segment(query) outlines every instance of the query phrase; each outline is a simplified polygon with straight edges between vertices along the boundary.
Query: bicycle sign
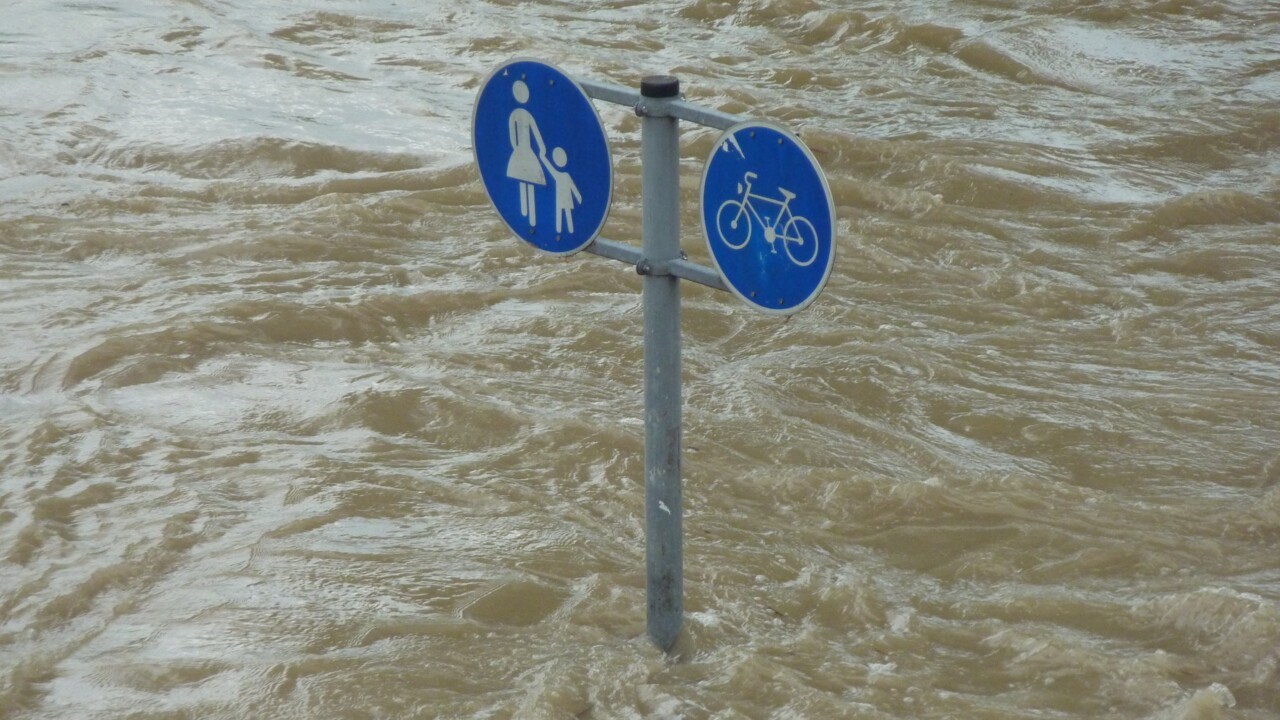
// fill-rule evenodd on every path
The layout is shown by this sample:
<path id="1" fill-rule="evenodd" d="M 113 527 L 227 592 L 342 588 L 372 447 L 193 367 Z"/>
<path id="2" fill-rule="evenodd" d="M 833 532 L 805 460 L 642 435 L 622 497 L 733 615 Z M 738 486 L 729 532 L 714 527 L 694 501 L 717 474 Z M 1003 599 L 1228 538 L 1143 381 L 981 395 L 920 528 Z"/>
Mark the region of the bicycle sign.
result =
<path id="1" fill-rule="evenodd" d="M 751 306 L 767 313 L 789 315 L 810 304 L 822 290 L 833 266 L 835 217 L 834 205 L 826 179 L 810 151 L 786 129 L 767 123 L 752 121 L 733 126 L 715 143 L 702 177 L 702 205 L 703 227 L 712 258 L 728 288 Z"/>
<path id="2" fill-rule="evenodd" d="M 752 236 L 754 224 L 758 224 L 764 229 L 763 236 L 765 241 L 771 245 L 771 253 L 777 253 L 777 240 L 782 240 L 783 249 L 792 262 L 801 267 L 809 265 L 816 259 L 819 247 L 817 233 L 812 223 L 805 217 L 794 215 L 789 206 L 796 194 L 786 189 L 778 187 L 782 200 L 751 193 L 752 183 L 758 176 L 755 172 L 747 171 L 739 187 L 743 198 L 739 200 L 727 200 L 720 206 L 716 216 L 716 228 L 720 239 L 731 249 L 739 250 L 746 246 Z M 754 203 L 766 203 L 778 206 L 776 218 L 770 223 L 761 215 Z M 786 221 L 780 233 L 778 229 Z"/>

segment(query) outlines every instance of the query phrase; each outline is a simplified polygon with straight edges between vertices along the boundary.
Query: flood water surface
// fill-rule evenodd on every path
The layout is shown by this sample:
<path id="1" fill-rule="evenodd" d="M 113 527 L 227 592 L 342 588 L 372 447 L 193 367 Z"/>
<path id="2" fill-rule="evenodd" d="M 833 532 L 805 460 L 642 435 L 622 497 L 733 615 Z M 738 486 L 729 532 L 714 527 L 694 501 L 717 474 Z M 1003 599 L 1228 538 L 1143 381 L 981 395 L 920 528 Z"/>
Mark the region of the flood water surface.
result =
<path id="1" fill-rule="evenodd" d="M 11 1 L 0 34 L 0 718 L 850 718 L 1274 720 L 1280 713 L 1280 15 L 1271 3 L 912 0 L 889 4 L 809 0 L 407 3 L 353 0 L 313 4 L 238 0 Z M 790 126 L 825 168 L 839 216 L 836 266 L 819 300 L 789 320 L 758 314 L 729 294 L 686 284 L 683 307 L 686 624 L 671 657 L 645 639 L 641 280 L 630 267 L 593 256 L 541 256 L 510 235 L 485 197 L 470 147 L 471 108 L 486 73 L 515 56 L 546 59 L 577 75 L 634 88 L 649 73 L 677 74 L 689 101 Z M 614 155 L 614 204 L 603 236 L 639 243 L 641 122 L 627 109 L 599 104 Z M 717 132 L 685 124 L 681 149 L 684 248 L 695 262 L 709 263 L 699 219 L 698 179 Z"/>

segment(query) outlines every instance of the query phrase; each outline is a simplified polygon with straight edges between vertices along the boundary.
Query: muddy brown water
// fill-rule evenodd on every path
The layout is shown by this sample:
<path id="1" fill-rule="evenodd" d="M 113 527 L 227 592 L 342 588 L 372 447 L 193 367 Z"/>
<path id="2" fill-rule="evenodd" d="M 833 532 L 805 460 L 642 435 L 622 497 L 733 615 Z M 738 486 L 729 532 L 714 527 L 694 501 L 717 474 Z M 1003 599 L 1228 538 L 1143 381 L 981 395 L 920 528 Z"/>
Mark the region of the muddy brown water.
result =
<path id="1" fill-rule="evenodd" d="M 1273 2 L 1031 0 L 531 2 L 9 0 L 0 30 L 0 718 L 850 718 L 1274 720 L 1280 713 L 1280 9 Z M 689 100 L 791 126 L 826 168 L 841 221 L 837 265 L 819 301 L 787 322 L 753 313 L 730 295 L 692 286 L 684 291 L 686 626 L 675 657 L 664 657 L 644 639 L 640 281 L 631 270 L 596 257 L 538 257 L 506 232 L 487 202 L 472 163 L 468 122 L 477 88 L 489 69 L 517 55 L 545 58 L 579 75 L 633 87 L 647 73 L 678 74 Z M 639 123 L 632 114 L 600 106 L 614 148 L 615 202 L 605 236 L 639 241 Z M 686 125 L 682 147 L 684 249 L 704 263 L 696 184 L 715 133 Z"/>

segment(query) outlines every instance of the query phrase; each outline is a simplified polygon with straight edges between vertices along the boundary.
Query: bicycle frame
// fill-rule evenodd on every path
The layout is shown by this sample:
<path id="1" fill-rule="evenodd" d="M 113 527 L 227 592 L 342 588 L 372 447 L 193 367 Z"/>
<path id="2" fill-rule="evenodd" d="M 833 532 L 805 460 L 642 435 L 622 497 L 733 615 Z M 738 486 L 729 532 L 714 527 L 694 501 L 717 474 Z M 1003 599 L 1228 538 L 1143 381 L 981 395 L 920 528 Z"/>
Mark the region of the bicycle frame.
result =
<path id="1" fill-rule="evenodd" d="M 785 199 L 781 201 L 751 192 L 752 180 L 756 178 L 758 174 L 751 172 L 747 172 L 744 177 L 745 185 L 741 202 L 742 209 L 735 221 L 741 218 L 742 213 L 749 209 L 757 222 L 766 230 L 766 239 L 772 246 L 778 233 L 778 227 L 785 227 L 784 218 L 794 217 L 788 205 L 794 196 L 784 195 Z M 760 213 L 753 204 L 753 200 L 761 201 L 778 206 L 780 210 L 772 223 L 766 223 Z"/>

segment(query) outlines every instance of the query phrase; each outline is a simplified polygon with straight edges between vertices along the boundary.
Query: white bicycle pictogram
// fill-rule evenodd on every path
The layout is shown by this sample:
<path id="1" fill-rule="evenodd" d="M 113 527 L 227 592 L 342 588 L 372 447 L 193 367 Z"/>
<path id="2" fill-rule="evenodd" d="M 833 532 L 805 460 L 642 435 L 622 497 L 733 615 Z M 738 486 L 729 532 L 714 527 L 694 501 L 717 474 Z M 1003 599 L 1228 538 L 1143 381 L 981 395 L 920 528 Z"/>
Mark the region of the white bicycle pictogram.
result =
<path id="1" fill-rule="evenodd" d="M 753 193 L 751 185 L 757 174 L 747 171 L 737 189 L 742 198 L 726 200 L 719 208 L 716 217 L 716 228 L 721 240 L 731 249 L 740 250 L 750 241 L 753 230 L 752 216 L 764 231 L 764 238 L 770 245 L 771 253 L 777 253 L 777 241 L 781 238 L 784 252 L 792 262 L 801 267 L 810 265 L 817 257 L 819 248 L 817 231 L 809 219 L 791 212 L 790 205 L 796 194 L 784 188 L 777 188 L 784 199 L 780 200 Z M 778 210 L 771 222 L 755 207 L 756 201 L 778 206 Z"/>

